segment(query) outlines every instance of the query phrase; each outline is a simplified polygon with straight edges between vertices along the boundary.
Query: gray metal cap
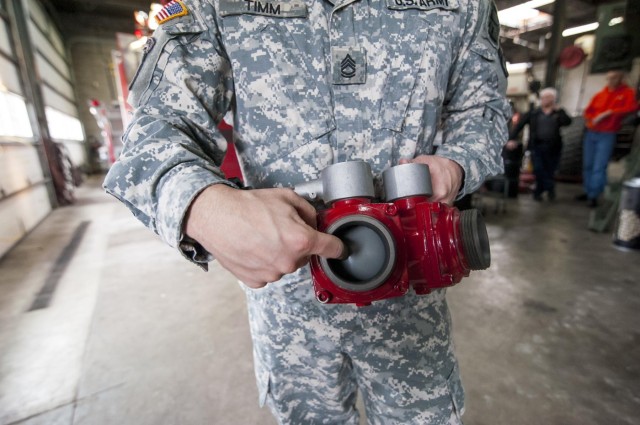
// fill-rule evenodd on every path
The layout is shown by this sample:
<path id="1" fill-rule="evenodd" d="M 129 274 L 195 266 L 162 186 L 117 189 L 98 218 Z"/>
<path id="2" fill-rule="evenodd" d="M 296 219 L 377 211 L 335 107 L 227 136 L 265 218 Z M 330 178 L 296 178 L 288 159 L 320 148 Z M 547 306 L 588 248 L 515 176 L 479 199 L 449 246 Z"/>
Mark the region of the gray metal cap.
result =
<path id="1" fill-rule="evenodd" d="M 330 225 L 326 232 L 341 239 L 349 251 L 349 256 L 342 260 L 320 258 L 321 267 L 332 282 L 343 289 L 355 292 L 363 292 L 375 289 L 385 283 L 394 270 L 397 252 L 394 238 L 390 231 L 384 224 L 369 216 L 356 214 L 343 217 Z"/>
<path id="2" fill-rule="evenodd" d="M 338 200 L 359 197 L 374 198 L 375 194 L 372 172 L 369 164 L 363 161 L 350 161 L 331 165 L 323 170 L 320 179 L 300 184 L 293 189 L 297 194 L 309 200 L 322 199 L 325 203 L 330 203 Z"/>
<path id="3" fill-rule="evenodd" d="M 433 195 L 430 173 L 428 165 L 417 163 L 411 163 L 394 166 L 388 169 L 383 173 L 383 178 L 385 197 L 385 202 L 390 202 L 407 197 L 424 195 L 429 196 Z"/>

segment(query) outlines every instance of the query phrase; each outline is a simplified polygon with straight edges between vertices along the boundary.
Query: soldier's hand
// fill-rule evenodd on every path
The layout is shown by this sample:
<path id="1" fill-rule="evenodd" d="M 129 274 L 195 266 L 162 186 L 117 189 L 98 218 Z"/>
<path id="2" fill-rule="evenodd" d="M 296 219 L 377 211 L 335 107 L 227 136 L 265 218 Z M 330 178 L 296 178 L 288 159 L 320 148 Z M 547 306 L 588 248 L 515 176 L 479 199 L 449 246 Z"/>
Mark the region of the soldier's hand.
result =
<path id="1" fill-rule="evenodd" d="M 427 155 L 420 155 L 411 160 L 401 159 L 400 164 L 411 163 L 420 163 L 429 165 L 432 184 L 433 194 L 430 200 L 434 202 L 441 202 L 452 205 L 459 191 L 460 191 L 464 176 L 464 172 L 461 166 L 457 163 L 449 159 L 437 156 Z"/>
<path id="2" fill-rule="evenodd" d="M 612 111 L 610 109 L 599 114 L 592 120 L 595 125 L 612 114 Z"/>
<path id="3" fill-rule="evenodd" d="M 345 248 L 343 244 L 337 237 L 316 231 L 316 211 L 309 203 L 289 189 L 237 190 L 224 185 L 213 185 L 204 190 L 193 202 L 186 217 L 185 232 L 213 254 L 220 264 L 248 286 L 254 288 L 259 288 L 278 280 L 284 275 L 295 271 L 307 263 L 311 255 L 317 255 L 328 258 L 340 258 Z"/>
<path id="4" fill-rule="evenodd" d="M 511 151 L 516 149 L 518 146 L 518 142 L 514 140 L 510 140 L 505 144 L 506 149 Z"/>

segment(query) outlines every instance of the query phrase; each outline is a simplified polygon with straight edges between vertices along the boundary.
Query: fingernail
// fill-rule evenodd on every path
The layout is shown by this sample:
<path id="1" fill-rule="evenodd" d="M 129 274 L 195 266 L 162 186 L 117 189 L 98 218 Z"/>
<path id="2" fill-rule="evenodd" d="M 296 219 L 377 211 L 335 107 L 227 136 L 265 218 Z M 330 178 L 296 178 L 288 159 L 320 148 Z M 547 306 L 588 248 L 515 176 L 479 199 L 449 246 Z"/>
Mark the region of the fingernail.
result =
<path id="1" fill-rule="evenodd" d="M 350 254 L 350 252 L 347 246 L 348 245 L 343 244 L 343 249 L 342 253 L 338 259 L 340 260 L 344 260 L 348 258 Z"/>

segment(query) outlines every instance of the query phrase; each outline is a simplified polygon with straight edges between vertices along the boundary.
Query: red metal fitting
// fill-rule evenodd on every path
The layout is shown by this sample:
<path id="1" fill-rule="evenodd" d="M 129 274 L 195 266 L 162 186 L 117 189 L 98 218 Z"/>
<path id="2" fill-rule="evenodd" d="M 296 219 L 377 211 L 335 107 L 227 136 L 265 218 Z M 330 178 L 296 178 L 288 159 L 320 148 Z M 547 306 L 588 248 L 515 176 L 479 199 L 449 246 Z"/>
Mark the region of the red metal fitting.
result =
<path id="1" fill-rule="evenodd" d="M 375 301 L 405 295 L 411 286 L 417 294 L 427 294 L 433 290 L 457 284 L 473 270 L 487 269 L 490 264 L 489 244 L 485 224 L 477 210 L 461 211 L 442 203 L 428 201 L 431 194 L 429 168 L 420 164 L 400 165 L 383 174 L 387 202 L 372 202 L 373 185 L 367 176 L 367 167 L 361 162 L 336 164 L 324 175 L 322 183 L 312 182 L 301 187 L 298 191 L 312 198 L 322 194 L 329 207 L 317 213 L 317 230 L 337 236 L 343 241 L 349 252 L 347 259 L 328 259 L 315 256 L 311 257 L 311 271 L 316 298 L 323 303 L 350 303 L 365 307 Z M 346 188 L 340 185 L 340 181 L 348 181 L 352 185 Z M 412 184 L 412 180 L 417 180 L 419 184 Z"/>

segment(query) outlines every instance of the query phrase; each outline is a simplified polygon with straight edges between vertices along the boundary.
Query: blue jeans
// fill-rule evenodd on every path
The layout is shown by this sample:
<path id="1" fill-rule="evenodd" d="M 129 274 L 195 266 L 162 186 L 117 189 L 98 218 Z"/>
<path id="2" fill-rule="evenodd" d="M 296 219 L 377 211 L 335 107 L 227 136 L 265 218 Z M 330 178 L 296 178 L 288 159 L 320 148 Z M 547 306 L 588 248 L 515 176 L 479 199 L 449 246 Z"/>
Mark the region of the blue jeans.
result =
<path id="1" fill-rule="evenodd" d="M 595 199 L 602 193 L 607 182 L 607 171 L 608 163 L 614 148 L 616 140 L 616 133 L 612 133 L 596 132 L 587 130 L 584 137 L 583 144 L 583 184 L 585 192 L 589 199 Z"/>
<path id="2" fill-rule="evenodd" d="M 554 177 L 560 161 L 560 151 L 553 151 L 547 148 L 541 147 L 533 147 L 532 152 L 533 169 L 536 180 L 536 187 L 534 191 L 534 196 L 539 196 L 545 191 L 555 196 L 555 182 Z"/>

